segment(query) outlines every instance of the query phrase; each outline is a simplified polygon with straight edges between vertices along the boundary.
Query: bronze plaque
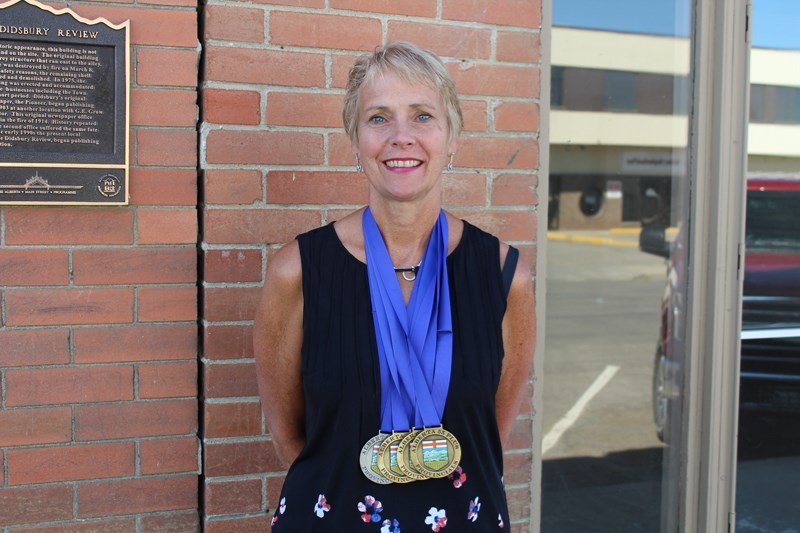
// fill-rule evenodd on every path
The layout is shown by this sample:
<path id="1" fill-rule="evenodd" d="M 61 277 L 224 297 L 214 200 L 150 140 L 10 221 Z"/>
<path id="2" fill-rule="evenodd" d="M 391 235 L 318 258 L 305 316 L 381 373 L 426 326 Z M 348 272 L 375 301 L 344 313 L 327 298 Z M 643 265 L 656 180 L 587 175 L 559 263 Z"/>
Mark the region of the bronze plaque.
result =
<path id="1" fill-rule="evenodd" d="M 69 9 L 56 9 L 31 0 L 14 0 L 0 4 L 0 204 L 44 205 L 73 204 L 98 205 L 123 205 L 128 203 L 129 51 L 129 22 L 113 24 L 102 18 L 91 20 L 80 17 Z"/>

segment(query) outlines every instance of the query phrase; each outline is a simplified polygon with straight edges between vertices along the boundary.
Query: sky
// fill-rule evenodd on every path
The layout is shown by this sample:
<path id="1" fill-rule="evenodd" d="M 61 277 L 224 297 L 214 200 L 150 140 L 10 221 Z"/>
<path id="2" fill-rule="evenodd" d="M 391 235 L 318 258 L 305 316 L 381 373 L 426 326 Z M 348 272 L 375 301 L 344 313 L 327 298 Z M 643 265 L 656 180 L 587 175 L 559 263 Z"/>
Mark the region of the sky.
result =
<path id="1" fill-rule="evenodd" d="M 691 0 L 552 0 L 553 25 L 642 33 L 689 36 Z M 800 49 L 800 0 L 753 0 L 753 46 L 759 48 Z"/>

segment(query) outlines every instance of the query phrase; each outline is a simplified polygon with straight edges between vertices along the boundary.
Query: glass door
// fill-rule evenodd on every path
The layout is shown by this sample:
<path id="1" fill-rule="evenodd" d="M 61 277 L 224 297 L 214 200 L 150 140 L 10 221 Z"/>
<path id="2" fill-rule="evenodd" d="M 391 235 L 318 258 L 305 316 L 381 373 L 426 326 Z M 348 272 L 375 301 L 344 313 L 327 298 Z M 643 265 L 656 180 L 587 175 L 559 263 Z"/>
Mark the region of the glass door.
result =
<path id="1" fill-rule="evenodd" d="M 687 152 L 692 71 L 691 38 L 692 0 L 598 2 L 591 0 L 553 0 L 552 43 L 546 318 L 543 394 L 541 532 L 548 533 L 586 531 L 615 533 L 673 531 L 680 502 L 681 457 L 685 451 L 682 420 L 686 350 L 689 187 Z"/>
<path id="2" fill-rule="evenodd" d="M 800 531 L 800 502 L 795 493 L 800 478 L 800 315 L 800 37 L 796 28 L 800 18 L 800 4 L 787 0 L 753 0 L 753 39 L 750 64 L 750 117 L 748 140 L 748 174 L 740 380 L 738 461 L 737 465 L 736 530 L 743 533 L 770 532 L 790 533 Z"/>

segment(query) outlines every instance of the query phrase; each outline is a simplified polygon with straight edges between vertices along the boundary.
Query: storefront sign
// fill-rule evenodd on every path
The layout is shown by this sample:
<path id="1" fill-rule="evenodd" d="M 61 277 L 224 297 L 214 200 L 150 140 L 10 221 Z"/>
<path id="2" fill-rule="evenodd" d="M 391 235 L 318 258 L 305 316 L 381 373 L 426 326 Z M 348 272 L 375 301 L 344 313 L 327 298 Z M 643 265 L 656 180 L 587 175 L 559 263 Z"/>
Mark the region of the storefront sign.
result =
<path id="1" fill-rule="evenodd" d="M 128 123 L 129 21 L 116 25 L 104 19 L 86 20 L 69 9 L 55 9 L 32 0 L 14 0 L 0 5 L 0 204 L 86 204 L 119 205 L 128 203 Z"/>

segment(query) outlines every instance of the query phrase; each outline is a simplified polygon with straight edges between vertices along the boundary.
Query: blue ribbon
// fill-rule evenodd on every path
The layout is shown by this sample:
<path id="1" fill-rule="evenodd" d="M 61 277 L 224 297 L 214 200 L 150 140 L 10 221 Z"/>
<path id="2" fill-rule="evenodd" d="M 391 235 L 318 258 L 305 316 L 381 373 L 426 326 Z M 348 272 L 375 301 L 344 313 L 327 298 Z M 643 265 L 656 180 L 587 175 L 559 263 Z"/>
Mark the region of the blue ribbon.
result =
<path id="1" fill-rule="evenodd" d="M 387 248 L 371 212 L 368 207 L 364 212 L 362 220 L 365 244 L 368 277 L 381 374 L 381 432 L 400 431 L 440 425 L 448 393 L 452 362 L 452 327 L 447 269 L 448 231 L 446 216 L 441 210 L 430 236 L 407 308 Z"/>

